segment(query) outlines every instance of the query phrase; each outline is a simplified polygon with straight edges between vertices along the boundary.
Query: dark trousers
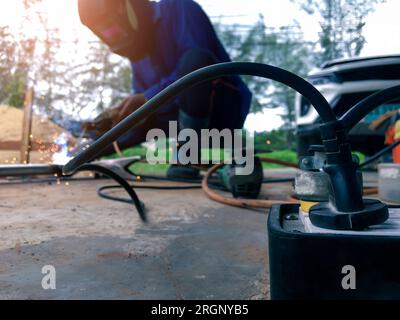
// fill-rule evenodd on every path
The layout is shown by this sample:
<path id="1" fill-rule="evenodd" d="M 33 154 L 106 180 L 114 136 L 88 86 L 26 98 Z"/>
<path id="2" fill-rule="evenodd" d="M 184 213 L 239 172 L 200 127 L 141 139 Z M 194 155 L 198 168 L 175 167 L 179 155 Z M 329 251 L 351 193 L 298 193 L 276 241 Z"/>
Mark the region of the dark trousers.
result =
<path id="1" fill-rule="evenodd" d="M 227 129 L 241 129 L 243 125 L 240 114 L 241 110 L 241 96 L 239 90 L 231 83 L 229 78 L 223 78 L 212 81 L 209 81 L 186 90 L 174 101 L 164 109 L 170 110 L 164 113 L 161 106 L 161 110 L 151 117 L 144 123 L 132 129 L 123 136 L 117 141 L 120 148 L 125 149 L 138 145 L 146 141 L 147 132 L 154 128 L 161 129 L 168 135 L 169 121 L 178 121 L 179 125 L 181 129 L 190 128 L 197 131 L 201 129 L 216 129 L 220 130 Z M 178 76 L 182 77 L 200 68 L 219 63 L 214 55 L 209 51 L 202 49 L 191 49 L 182 57 L 179 63 L 179 69 Z M 110 147 L 105 152 L 105 154 L 111 154 L 115 151 Z"/>

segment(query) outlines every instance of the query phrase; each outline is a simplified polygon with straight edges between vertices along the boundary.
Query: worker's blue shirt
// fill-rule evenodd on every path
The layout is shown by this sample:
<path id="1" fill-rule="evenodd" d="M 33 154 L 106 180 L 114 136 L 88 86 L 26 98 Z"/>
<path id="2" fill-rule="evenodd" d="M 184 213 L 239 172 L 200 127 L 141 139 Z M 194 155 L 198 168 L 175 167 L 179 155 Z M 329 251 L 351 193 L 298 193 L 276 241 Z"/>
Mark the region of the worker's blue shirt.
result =
<path id="1" fill-rule="evenodd" d="M 151 56 L 139 61 L 132 62 L 133 78 L 133 88 L 135 93 L 144 93 L 147 99 L 151 98 L 178 79 L 178 71 L 179 61 L 188 50 L 195 48 L 200 48 L 209 50 L 215 55 L 219 62 L 231 62 L 230 58 L 217 36 L 215 31 L 208 17 L 197 3 L 191 0 L 162 0 L 159 2 L 152 2 L 154 9 L 154 18 L 156 22 L 156 47 Z M 243 124 L 249 112 L 252 96 L 251 92 L 240 77 L 232 77 L 231 82 L 240 90 L 242 99 L 241 115 Z M 164 109 L 169 109 L 168 104 Z M 169 110 L 163 110 L 165 113 Z"/>

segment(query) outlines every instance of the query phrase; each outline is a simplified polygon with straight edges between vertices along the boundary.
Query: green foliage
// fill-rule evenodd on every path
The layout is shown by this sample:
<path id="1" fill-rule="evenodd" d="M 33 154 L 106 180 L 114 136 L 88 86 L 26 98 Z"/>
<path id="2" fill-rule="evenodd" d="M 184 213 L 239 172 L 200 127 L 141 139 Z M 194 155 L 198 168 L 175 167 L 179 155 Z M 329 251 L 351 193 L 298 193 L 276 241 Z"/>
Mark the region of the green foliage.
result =
<path id="1" fill-rule="evenodd" d="M 278 130 L 274 130 L 269 132 L 255 133 L 255 147 L 256 149 L 276 151 L 289 149 L 294 151 L 295 149 L 294 140 L 289 131 L 282 129 Z"/>
<path id="2" fill-rule="evenodd" d="M 275 29 L 266 27 L 262 15 L 256 24 L 244 33 L 240 25 L 224 26 L 217 23 L 216 28 L 219 35 L 234 61 L 243 61 L 260 62 L 278 66 L 304 77 L 310 69 L 321 64 L 326 61 L 344 57 L 351 57 L 359 55 L 365 44 L 363 33 L 366 17 L 374 10 L 376 5 L 385 0 L 291 0 L 296 3 L 305 11 L 310 14 L 319 16 L 321 28 L 319 44 L 304 41 L 301 27 L 295 23 L 286 27 Z M 295 125 L 295 92 L 286 86 L 251 77 L 244 77 L 254 95 L 251 112 L 258 112 L 266 108 L 272 108 L 283 107 L 285 111 L 283 118 L 285 122 L 285 129 L 289 131 L 287 140 L 291 141 L 294 134 L 293 129 Z"/>
<path id="3" fill-rule="evenodd" d="M 145 157 L 147 152 L 147 149 L 143 147 L 139 146 L 137 147 L 135 147 L 124 150 L 122 152 L 125 157 L 134 157 L 136 156 Z M 105 157 L 105 159 L 117 159 L 120 157 L 116 154 L 113 155 Z"/>
<path id="4" fill-rule="evenodd" d="M 35 86 L 40 89 L 35 91 L 38 104 L 48 111 L 51 107 L 54 97 L 53 87 L 55 80 L 61 75 L 57 71 L 60 62 L 56 58 L 57 53 L 60 48 L 61 41 L 58 36 L 58 30 L 50 29 L 48 25 L 48 19 L 47 15 L 43 13 L 43 5 L 41 0 L 23 0 L 24 9 L 25 9 L 21 24 L 12 30 L 7 26 L 0 26 L 0 103 L 6 103 L 16 107 L 23 107 L 24 94 L 28 86 Z M 32 24 L 38 26 L 34 36 L 28 30 Z"/>
<path id="5" fill-rule="evenodd" d="M 130 167 L 130 170 L 136 174 L 141 175 L 156 175 L 165 176 L 165 175 L 170 165 L 166 164 L 152 165 L 145 163 L 136 163 Z M 298 162 L 297 153 L 291 150 L 282 150 L 271 152 L 258 155 L 262 157 L 267 157 L 280 160 L 296 163 Z M 145 156 L 147 151 L 146 147 L 135 147 L 123 151 L 124 156 L 128 157 L 137 156 Z M 271 169 L 282 168 L 282 166 L 273 164 L 264 163 L 263 165 L 264 169 Z M 117 154 L 109 157 L 106 157 L 106 159 L 113 159 L 118 158 Z"/>
<path id="6" fill-rule="evenodd" d="M 97 114 L 114 105 L 128 96 L 131 92 L 131 69 L 128 61 L 117 56 L 112 53 L 107 46 L 99 42 L 93 42 L 90 46 L 89 51 L 86 57 L 85 63 L 78 65 L 67 71 L 68 78 L 75 80 L 74 86 L 69 87 L 69 92 L 66 98 L 70 105 L 73 105 L 74 113 L 78 112 L 89 105 L 93 107 L 93 111 Z"/>
<path id="7" fill-rule="evenodd" d="M 298 159 L 297 154 L 295 151 L 289 150 L 282 150 L 280 151 L 276 151 L 269 153 L 261 154 L 258 156 L 262 157 L 266 157 L 279 160 L 285 161 L 296 164 L 298 163 Z M 264 169 L 269 169 L 284 168 L 284 166 L 277 165 L 273 164 L 265 163 L 263 165 Z"/>
<path id="8" fill-rule="evenodd" d="M 28 75 L 29 63 L 32 56 L 32 52 L 34 44 L 32 42 L 25 39 L 20 41 L 19 45 L 17 46 L 14 36 L 8 26 L 0 26 L 0 49 L 1 47 L 0 56 L 0 103 L 4 103 L 16 107 L 23 107 L 24 96 L 28 80 Z"/>
<path id="9" fill-rule="evenodd" d="M 18 73 L 12 75 L 12 77 L 8 83 L 6 84 L 5 89 L 8 93 L 8 98 L 7 96 L 6 104 L 17 108 L 22 108 L 24 104 L 24 100 L 26 87 L 26 80 L 24 76 Z"/>

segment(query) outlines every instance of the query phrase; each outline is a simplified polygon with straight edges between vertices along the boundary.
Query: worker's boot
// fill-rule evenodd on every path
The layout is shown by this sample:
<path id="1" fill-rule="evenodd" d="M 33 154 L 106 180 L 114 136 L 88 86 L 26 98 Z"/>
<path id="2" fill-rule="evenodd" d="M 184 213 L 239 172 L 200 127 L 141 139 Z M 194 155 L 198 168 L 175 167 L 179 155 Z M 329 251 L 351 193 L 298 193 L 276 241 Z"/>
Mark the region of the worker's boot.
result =
<path id="1" fill-rule="evenodd" d="M 201 130 L 208 127 L 210 122 L 209 118 L 198 118 L 192 117 L 185 112 L 180 109 L 179 120 L 179 126 L 180 130 L 191 129 L 195 131 L 197 135 L 198 141 L 196 162 L 187 165 L 179 164 L 179 149 L 189 141 L 178 141 L 178 144 L 173 155 L 173 159 L 177 164 L 172 165 L 169 169 L 167 173 L 168 178 L 175 179 L 186 179 L 191 180 L 200 179 L 200 170 L 192 166 L 197 166 L 197 167 L 201 165 Z"/>

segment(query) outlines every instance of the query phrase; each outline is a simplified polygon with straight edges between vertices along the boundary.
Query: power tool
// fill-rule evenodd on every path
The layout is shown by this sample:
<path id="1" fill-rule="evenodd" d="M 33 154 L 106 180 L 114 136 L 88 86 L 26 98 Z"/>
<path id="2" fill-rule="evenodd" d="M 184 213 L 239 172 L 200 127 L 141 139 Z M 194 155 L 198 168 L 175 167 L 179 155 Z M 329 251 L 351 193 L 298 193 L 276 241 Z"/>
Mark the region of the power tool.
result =
<path id="1" fill-rule="evenodd" d="M 251 175 L 242 175 L 238 174 L 238 169 L 240 172 L 240 166 L 236 164 L 225 165 L 224 167 L 220 169 L 218 173 L 222 184 L 231 192 L 234 198 L 257 199 L 260 193 L 264 177 L 264 174 L 262 164 L 260 158 L 255 157 L 254 165 L 254 169 Z"/>

